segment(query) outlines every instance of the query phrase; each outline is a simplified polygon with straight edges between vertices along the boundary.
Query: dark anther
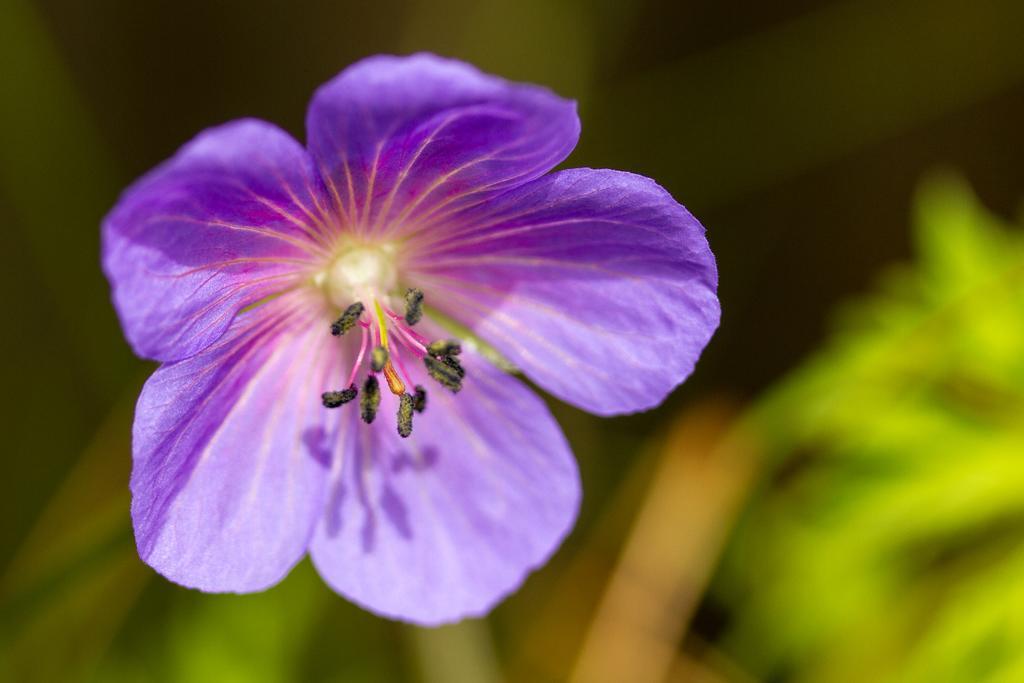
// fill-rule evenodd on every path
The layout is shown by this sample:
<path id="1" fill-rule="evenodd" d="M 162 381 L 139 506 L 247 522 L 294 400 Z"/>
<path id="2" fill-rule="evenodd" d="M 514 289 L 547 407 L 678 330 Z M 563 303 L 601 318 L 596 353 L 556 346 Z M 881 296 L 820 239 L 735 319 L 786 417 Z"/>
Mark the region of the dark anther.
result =
<path id="1" fill-rule="evenodd" d="M 422 305 L 424 298 L 424 293 L 419 289 L 411 288 L 407 290 L 405 297 L 406 306 L 405 321 L 411 326 L 419 322 L 422 317 Z"/>
<path id="2" fill-rule="evenodd" d="M 449 367 L 457 374 L 460 379 L 465 376 L 465 371 L 458 360 L 458 359 L 451 356 L 445 356 L 440 359 L 440 361 Z"/>
<path id="3" fill-rule="evenodd" d="M 461 352 L 461 346 L 459 342 L 455 340 L 438 340 L 429 344 L 426 349 L 429 354 L 436 357 L 442 357 L 459 355 Z"/>
<path id="4" fill-rule="evenodd" d="M 331 324 L 331 331 L 332 335 L 337 336 L 343 335 L 351 329 L 357 322 L 364 310 L 364 305 L 360 302 L 356 302 L 349 306 L 339 318 Z"/>
<path id="5" fill-rule="evenodd" d="M 448 358 L 444 361 L 440 361 L 430 356 L 425 356 L 423 360 L 429 375 L 435 380 L 453 392 L 458 392 L 461 388 L 461 382 L 464 372 L 460 366 L 454 367 L 447 362 Z"/>
<path id="6" fill-rule="evenodd" d="M 368 424 L 373 422 L 380 404 L 381 396 L 378 380 L 372 375 L 367 378 L 363 387 L 363 391 L 360 399 L 361 417 Z"/>
<path id="7" fill-rule="evenodd" d="M 326 392 L 322 394 L 322 401 L 325 408 L 336 408 L 353 400 L 356 396 L 358 392 L 355 384 L 352 384 L 348 389 L 337 391 Z"/>
<path id="8" fill-rule="evenodd" d="M 378 346 L 373 349 L 371 353 L 371 369 L 375 372 L 380 372 L 388 362 L 389 356 L 388 350 L 381 346 Z"/>
<path id="9" fill-rule="evenodd" d="M 403 393 L 400 397 L 397 418 L 397 427 L 399 435 L 403 438 L 407 438 L 412 433 L 413 419 L 413 411 L 415 407 L 415 399 L 409 393 Z"/>
<path id="10" fill-rule="evenodd" d="M 415 385 L 415 392 L 413 398 L 413 408 L 416 412 L 421 413 L 425 410 L 426 406 L 427 396 L 425 389 L 420 385 Z"/>

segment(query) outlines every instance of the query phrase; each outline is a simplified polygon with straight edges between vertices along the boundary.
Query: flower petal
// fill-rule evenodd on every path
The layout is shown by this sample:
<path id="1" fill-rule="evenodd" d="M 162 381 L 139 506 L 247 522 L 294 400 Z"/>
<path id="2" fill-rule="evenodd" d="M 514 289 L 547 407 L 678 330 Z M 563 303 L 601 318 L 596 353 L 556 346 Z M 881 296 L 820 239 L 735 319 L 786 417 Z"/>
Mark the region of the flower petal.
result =
<path id="1" fill-rule="evenodd" d="M 223 338 L 190 359 L 161 366 L 146 383 L 138 402 L 133 435 L 132 514 L 139 554 L 148 564 L 172 581 L 205 591 L 257 591 L 277 583 L 303 555 L 315 524 L 322 514 L 332 444 L 336 441 L 337 417 L 319 405 L 325 373 L 332 363 L 324 348 L 330 338 L 323 324 L 305 324 L 283 309 L 282 298 L 237 318 Z"/>
<path id="2" fill-rule="evenodd" d="M 428 302 L 471 327 L 550 393 L 591 412 L 607 415 L 655 407 L 689 374 L 719 323 L 716 265 L 699 222 L 651 179 L 617 171 L 574 169 L 550 175 L 495 199 L 485 207 L 454 218 L 446 229 L 416 235 L 407 248 L 415 255 L 410 279 L 426 292 Z"/>
<path id="3" fill-rule="evenodd" d="M 460 206 L 478 201 L 537 177 L 551 169 L 573 150 L 580 132 L 574 104 L 538 86 L 511 83 L 482 73 L 470 65 L 422 53 L 408 57 L 376 56 L 357 63 L 317 90 L 306 118 L 310 148 L 343 216 L 362 231 L 389 229 L 399 231 L 416 221 L 432 220 Z"/>
<path id="4" fill-rule="evenodd" d="M 311 543 L 311 556 L 319 572 L 336 591 L 368 609 L 387 616 L 430 626 L 484 613 L 519 585 L 530 571 L 544 563 L 571 528 L 578 510 L 580 487 L 575 462 L 559 428 L 540 399 L 515 378 L 502 373 L 471 353 L 463 352 L 467 375 L 463 390 L 455 396 L 431 383 L 426 411 L 416 417 L 412 436 L 401 440 L 394 429 L 393 401 L 371 427 L 359 422 L 355 411 L 349 411 L 344 450 L 327 504 L 327 512 Z"/>
<path id="5" fill-rule="evenodd" d="M 187 144 L 171 159 L 128 188 L 103 223 L 103 267 L 113 287 L 113 299 L 128 340 L 139 356 L 166 361 L 188 357 L 215 341 L 226 330 L 238 309 L 287 287 L 318 252 L 326 229 L 319 217 L 320 199 L 312 163 L 304 149 L 282 130 L 262 121 L 240 120 L 203 132 Z"/>

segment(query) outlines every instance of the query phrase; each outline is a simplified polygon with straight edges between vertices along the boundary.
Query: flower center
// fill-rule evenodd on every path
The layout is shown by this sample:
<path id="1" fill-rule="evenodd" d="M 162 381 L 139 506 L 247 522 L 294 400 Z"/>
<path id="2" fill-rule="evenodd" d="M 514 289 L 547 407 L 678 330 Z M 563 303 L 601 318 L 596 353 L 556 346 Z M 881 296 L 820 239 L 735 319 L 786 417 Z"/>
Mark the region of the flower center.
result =
<path id="1" fill-rule="evenodd" d="M 354 301 L 368 301 L 385 295 L 395 289 L 397 282 L 397 271 L 394 264 L 394 248 L 390 245 L 355 247 L 341 253 L 326 270 L 324 285 L 326 294 L 332 303 L 342 309 Z"/>

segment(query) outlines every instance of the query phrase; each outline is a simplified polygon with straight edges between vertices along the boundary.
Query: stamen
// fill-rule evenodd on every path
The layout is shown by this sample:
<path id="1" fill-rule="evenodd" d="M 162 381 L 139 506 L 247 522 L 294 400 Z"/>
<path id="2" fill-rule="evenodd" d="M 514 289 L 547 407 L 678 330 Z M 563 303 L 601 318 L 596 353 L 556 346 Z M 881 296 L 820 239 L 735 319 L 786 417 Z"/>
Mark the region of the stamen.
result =
<path id="1" fill-rule="evenodd" d="M 422 317 L 422 305 L 424 298 L 422 290 L 415 288 L 411 288 L 407 290 L 405 297 L 406 307 L 405 320 L 408 325 L 412 326 L 419 322 Z"/>
<path id="2" fill-rule="evenodd" d="M 399 435 L 403 438 L 407 438 L 412 433 L 413 412 L 415 404 L 415 400 L 409 393 L 403 393 L 400 397 L 397 418 L 397 427 Z"/>
<path id="3" fill-rule="evenodd" d="M 379 374 L 383 374 L 389 390 L 399 398 L 397 427 L 399 435 L 404 438 L 411 435 L 414 413 L 424 413 L 427 403 L 427 393 L 423 386 L 415 385 L 403 362 L 402 351 L 422 358 L 428 374 L 436 381 L 454 393 L 460 392 L 466 372 L 457 357 L 461 354 L 461 343 L 454 339 L 440 339 L 432 342 L 412 330 L 410 326 L 422 320 L 424 295 L 420 289 L 409 289 L 406 293 L 406 314 L 404 318 L 385 306 L 377 299 L 370 299 L 373 309 L 367 319 L 361 318 L 366 309 L 361 301 L 350 305 L 331 327 L 332 335 L 341 336 L 357 325 L 362 327 L 361 343 L 349 379 L 349 389 L 322 393 L 323 405 L 328 408 L 335 408 L 359 398 L 361 419 L 369 425 L 375 420 L 381 404 L 382 390 Z M 371 373 L 358 391 L 355 378 L 364 359 L 368 354 Z M 408 386 L 413 386 L 413 391 L 407 391 Z"/>
<path id="4" fill-rule="evenodd" d="M 378 380 L 372 375 L 366 378 L 360 400 L 361 416 L 364 422 L 371 424 L 374 420 L 381 401 L 381 397 Z"/>
<path id="5" fill-rule="evenodd" d="M 427 353 L 436 357 L 443 357 L 459 355 L 461 352 L 461 344 L 456 340 L 438 340 L 431 343 L 426 347 Z"/>
<path id="6" fill-rule="evenodd" d="M 389 344 L 386 317 L 378 300 L 373 301 L 378 321 L 378 335 L 381 346 L 374 349 L 371 361 L 371 368 L 376 372 L 383 370 L 389 388 L 395 395 L 400 396 L 405 392 L 405 386 L 388 358 L 390 348 Z M 378 362 L 383 359 L 379 364 L 378 369 Z"/>
<path id="7" fill-rule="evenodd" d="M 463 369 L 458 365 L 456 360 L 454 366 L 447 361 L 455 359 L 446 358 L 444 361 L 440 361 L 430 356 L 425 356 L 423 360 L 428 373 L 433 379 L 452 391 L 453 393 L 457 393 L 461 388 L 461 381 L 465 374 Z"/>
<path id="8" fill-rule="evenodd" d="M 361 302 L 357 302 L 350 305 L 338 319 L 330 325 L 332 335 L 336 336 L 340 336 L 346 333 L 356 324 L 364 310 L 364 306 Z"/>
<path id="9" fill-rule="evenodd" d="M 322 402 L 325 408 L 336 408 L 344 404 L 353 400 L 356 396 L 358 392 L 355 384 L 351 384 L 350 388 L 343 390 L 326 392 L 322 394 Z"/>
<path id="10" fill-rule="evenodd" d="M 387 349 L 382 346 L 376 346 L 371 353 L 371 369 L 375 372 L 381 372 L 389 361 L 389 354 Z"/>

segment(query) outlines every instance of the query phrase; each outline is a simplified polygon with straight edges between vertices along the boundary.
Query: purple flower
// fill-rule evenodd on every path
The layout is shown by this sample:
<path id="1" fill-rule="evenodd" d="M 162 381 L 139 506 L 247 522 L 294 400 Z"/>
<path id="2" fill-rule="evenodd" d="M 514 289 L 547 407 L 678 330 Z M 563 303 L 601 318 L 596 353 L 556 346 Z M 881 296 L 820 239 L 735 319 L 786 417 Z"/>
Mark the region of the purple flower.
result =
<path id="1" fill-rule="evenodd" d="M 206 591 L 249 592 L 275 585 L 308 552 L 321 575 L 338 592 L 375 613 L 430 625 L 485 613 L 550 556 L 573 525 L 581 495 L 577 469 L 566 440 L 542 401 L 517 379 L 487 360 L 500 354 L 552 395 L 596 414 L 610 415 L 652 408 L 689 375 L 719 321 L 716 267 L 699 222 L 652 180 L 620 171 L 577 169 L 547 173 L 573 150 L 580 130 L 575 105 L 542 88 L 499 80 L 456 61 L 420 55 L 366 58 L 318 89 L 307 114 L 307 148 L 267 122 L 241 119 L 204 132 L 126 191 L 104 222 L 103 263 L 125 334 L 137 355 L 162 362 L 139 396 L 133 433 L 132 516 L 140 557 L 171 581 Z"/>

